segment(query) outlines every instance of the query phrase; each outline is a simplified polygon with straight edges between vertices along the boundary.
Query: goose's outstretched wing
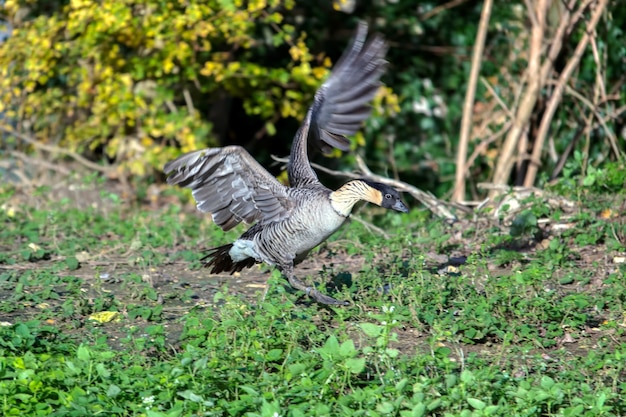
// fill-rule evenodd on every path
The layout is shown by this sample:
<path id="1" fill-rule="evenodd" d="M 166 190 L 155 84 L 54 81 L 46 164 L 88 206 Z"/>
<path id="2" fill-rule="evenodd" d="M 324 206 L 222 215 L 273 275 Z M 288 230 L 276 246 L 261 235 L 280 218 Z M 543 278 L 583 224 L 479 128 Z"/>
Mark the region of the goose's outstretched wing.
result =
<path id="1" fill-rule="evenodd" d="M 324 152 L 328 152 L 335 148 L 348 151 L 350 143 L 346 136 L 357 132 L 363 121 L 371 114 L 371 101 L 381 85 L 380 79 L 386 68 L 385 56 L 387 51 L 387 44 L 380 35 L 375 35 L 366 43 L 368 28 L 366 23 L 360 22 L 356 33 L 349 46 L 332 70 L 331 74 L 317 91 L 312 105 L 300 129 L 295 136 L 290 159 L 289 177 L 292 187 L 318 178 L 310 167 L 307 152 L 307 140 Z"/>
<path id="2" fill-rule="evenodd" d="M 321 147 L 323 151 L 329 151 L 330 147 L 348 151 L 350 143 L 344 136 L 356 133 L 363 122 L 371 114 L 371 101 L 381 85 L 380 78 L 386 69 L 387 61 L 384 59 L 387 51 L 386 41 L 379 35 L 375 35 L 369 42 L 365 43 L 368 29 L 366 23 L 361 22 L 350 45 L 334 67 L 329 77 L 317 91 L 312 109 L 312 133 L 322 142 Z"/>
<path id="3" fill-rule="evenodd" d="M 281 220 L 289 216 L 295 204 L 288 192 L 288 188 L 281 184 L 269 173 L 241 146 L 229 146 L 221 148 L 211 148 L 188 153 L 165 165 L 164 172 L 169 175 L 167 179 L 168 184 L 190 188 L 199 210 L 212 214 L 213 221 L 225 231 L 229 230 L 241 222 L 250 223 L 258 221 L 263 223 Z"/>

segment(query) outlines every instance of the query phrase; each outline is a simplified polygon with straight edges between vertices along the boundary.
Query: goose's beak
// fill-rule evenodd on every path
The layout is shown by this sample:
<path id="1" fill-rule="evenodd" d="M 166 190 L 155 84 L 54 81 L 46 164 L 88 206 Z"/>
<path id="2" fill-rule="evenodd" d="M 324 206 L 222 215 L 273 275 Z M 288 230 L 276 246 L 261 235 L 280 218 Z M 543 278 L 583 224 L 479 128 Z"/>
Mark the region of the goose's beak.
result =
<path id="1" fill-rule="evenodd" d="M 406 206 L 401 200 L 397 200 L 395 204 L 392 207 L 392 209 L 397 211 L 405 213 L 409 212 L 408 208 Z"/>

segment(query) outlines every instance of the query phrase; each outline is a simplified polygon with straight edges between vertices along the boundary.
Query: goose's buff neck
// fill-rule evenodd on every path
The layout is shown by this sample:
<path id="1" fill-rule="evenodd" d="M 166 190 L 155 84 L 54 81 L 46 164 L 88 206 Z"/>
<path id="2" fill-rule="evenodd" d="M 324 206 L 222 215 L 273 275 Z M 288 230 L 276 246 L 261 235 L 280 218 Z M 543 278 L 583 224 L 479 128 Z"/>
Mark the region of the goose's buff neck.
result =
<path id="1" fill-rule="evenodd" d="M 364 181 L 362 180 L 353 180 L 345 184 L 340 188 L 330 194 L 330 200 L 332 206 L 336 212 L 345 217 L 349 216 L 355 204 L 360 201 L 366 201 L 377 205 L 381 205 L 383 198 L 381 191 L 373 187 Z"/>

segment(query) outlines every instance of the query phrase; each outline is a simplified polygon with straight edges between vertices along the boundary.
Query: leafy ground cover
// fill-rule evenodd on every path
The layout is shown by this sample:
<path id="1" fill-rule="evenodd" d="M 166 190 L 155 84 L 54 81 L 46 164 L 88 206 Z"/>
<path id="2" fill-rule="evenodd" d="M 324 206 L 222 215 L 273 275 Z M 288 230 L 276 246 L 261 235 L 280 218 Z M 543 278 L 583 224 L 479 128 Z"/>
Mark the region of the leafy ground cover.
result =
<path id="1" fill-rule="evenodd" d="M 297 269 L 302 277 L 353 303 L 345 308 L 324 308 L 291 291 L 279 274 L 261 266 L 234 276 L 212 276 L 199 267 L 203 249 L 224 243 L 242 230 L 222 233 L 177 194 L 141 192 L 137 202 L 94 177 L 69 186 L 43 187 L 33 190 L 5 186 L 0 193 L 0 404 L 1 415 L 108 416 L 361 416 L 626 416 L 626 266 L 624 194 L 600 194 L 592 187 L 583 187 L 558 209 L 545 195 L 529 197 L 515 214 L 509 201 L 499 217 L 485 211 L 448 226 L 416 208 L 404 216 L 369 208 L 360 215 L 386 232 L 386 237 L 358 222 L 351 222 Z"/>

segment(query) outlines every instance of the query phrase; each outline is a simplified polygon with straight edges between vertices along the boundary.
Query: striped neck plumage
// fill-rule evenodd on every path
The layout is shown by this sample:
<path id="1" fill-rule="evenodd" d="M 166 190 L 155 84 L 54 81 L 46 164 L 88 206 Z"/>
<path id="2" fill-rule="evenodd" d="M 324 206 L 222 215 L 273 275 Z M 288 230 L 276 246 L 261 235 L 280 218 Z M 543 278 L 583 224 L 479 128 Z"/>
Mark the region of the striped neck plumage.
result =
<path id="1" fill-rule="evenodd" d="M 355 204 L 360 201 L 366 201 L 377 205 L 381 205 L 382 199 L 382 193 L 365 182 L 361 180 L 354 180 L 345 184 L 340 188 L 330 194 L 331 205 L 336 212 L 345 217 L 349 216 Z"/>
<path id="2" fill-rule="evenodd" d="M 289 182 L 293 188 L 312 182 L 317 182 L 317 175 L 309 163 L 308 148 L 308 141 L 309 131 L 311 127 L 311 119 L 313 116 L 313 109 L 310 108 L 301 126 L 295 135 L 287 167 Z"/>

